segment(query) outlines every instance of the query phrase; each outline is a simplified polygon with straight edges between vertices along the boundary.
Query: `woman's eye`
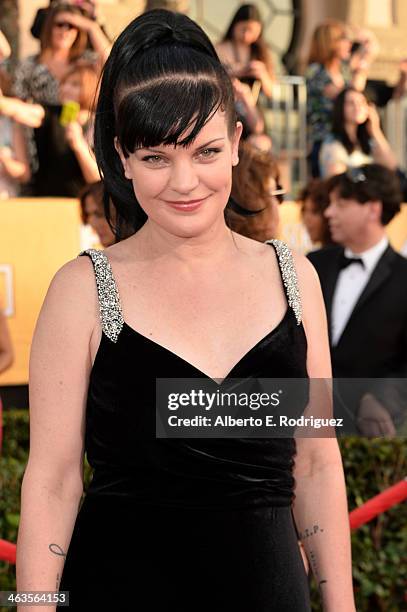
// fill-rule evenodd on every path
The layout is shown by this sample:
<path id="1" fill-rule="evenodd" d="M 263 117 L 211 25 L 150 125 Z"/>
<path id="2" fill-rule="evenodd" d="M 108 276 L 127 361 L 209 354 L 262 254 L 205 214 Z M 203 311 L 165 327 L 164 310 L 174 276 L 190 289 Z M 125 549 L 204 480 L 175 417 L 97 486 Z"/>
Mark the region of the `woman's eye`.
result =
<path id="1" fill-rule="evenodd" d="M 209 149 L 202 150 L 199 155 L 203 158 L 206 159 L 212 158 L 213 157 L 222 150 L 218 148 L 207 148 Z"/>
<path id="2" fill-rule="evenodd" d="M 153 165 L 156 165 L 164 160 L 161 156 L 157 155 L 149 155 L 151 156 L 146 156 L 142 158 L 142 161 L 145 161 Z"/>

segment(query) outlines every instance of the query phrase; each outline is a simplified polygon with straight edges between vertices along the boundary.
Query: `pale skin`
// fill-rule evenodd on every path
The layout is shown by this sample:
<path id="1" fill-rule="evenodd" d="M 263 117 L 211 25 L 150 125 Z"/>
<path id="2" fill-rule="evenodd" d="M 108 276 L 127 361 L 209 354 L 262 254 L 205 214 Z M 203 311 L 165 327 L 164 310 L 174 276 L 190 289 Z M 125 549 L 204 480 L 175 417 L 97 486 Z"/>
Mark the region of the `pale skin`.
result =
<path id="1" fill-rule="evenodd" d="M 126 175 L 132 181 L 137 196 L 148 216 L 148 221 L 135 235 L 106 249 L 119 289 L 126 323 L 191 363 L 211 378 L 223 379 L 242 356 L 282 320 L 287 307 L 276 257 L 271 247 L 230 232 L 224 223 L 223 212 L 231 188 L 231 167 L 238 162 L 238 142 L 242 127 L 238 124 L 233 135 L 228 134 L 225 116 L 219 110 L 189 147 L 156 146 L 153 150 L 139 149 L 126 158 L 117 144 Z M 17 585 L 20 590 L 53 589 L 63 566 L 63 558 L 49 552 L 48 545 L 54 542 L 67 552 L 83 488 L 82 475 L 86 398 L 90 372 L 101 338 L 98 304 L 92 263 L 81 256 L 62 267 L 52 281 L 39 317 L 33 342 L 30 364 L 30 410 L 31 444 L 28 464 L 22 487 L 22 503 L 17 555 Z M 348 521 L 343 471 L 336 439 L 308 439 L 298 440 L 295 474 L 297 481 L 295 512 L 299 530 L 304 532 L 309 524 L 319 524 L 324 530 L 313 543 L 312 552 L 317 559 L 318 575 L 327 581 L 322 591 L 325 611 L 354 612 Z M 324 306 L 316 271 L 304 256 L 295 253 L 295 261 L 304 308 L 304 321 L 309 347 L 307 362 L 309 375 L 315 377 L 331 377 L 329 350 Z M 192 213 L 176 210 L 167 203 L 203 199 L 202 205 Z M 251 326 L 240 326 L 237 335 L 235 321 L 251 320 Z"/>
<path id="2" fill-rule="evenodd" d="M 40 126 L 44 117 L 44 110 L 42 106 L 37 104 L 30 104 L 16 98 L 0 95 L 0 113 L 24 125 L 35 128 Z"/>

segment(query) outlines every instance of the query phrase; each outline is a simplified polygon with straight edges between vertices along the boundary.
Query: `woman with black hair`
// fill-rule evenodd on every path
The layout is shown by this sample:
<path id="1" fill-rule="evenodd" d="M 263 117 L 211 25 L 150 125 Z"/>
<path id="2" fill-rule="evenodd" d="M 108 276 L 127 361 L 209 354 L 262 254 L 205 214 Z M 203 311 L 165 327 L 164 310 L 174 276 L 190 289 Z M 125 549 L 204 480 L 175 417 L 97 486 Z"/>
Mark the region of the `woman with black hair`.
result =
<path id="1" fill-rule="evenodd" d="M 210 386 L 214 393 L 226 390 L 236 377 L 253 384 L 253 377 L 330 378 L 329 349 L 322 294 L 312 264 L 277 240 L 264 244 L 229 231 L 223 215 L 231 191 L 232 169 L 237 163 L 241 124 L 236 122 L 231 82 L 205 32 L 185 15 L 155 9 L 133 20 L 115 42 L 103 73 L 95 120 L 95 151 L 108 196 L 113 201 L 117 243 L 103 251 L 88 250 L 59 269 L 52 282 L 37 323 L 31 356 L 30 399 L 31 449 L 22 487 L 22 507 L 17 549 L 17 583 L 19 590 L 56 589 L 69 592 L 71 610 L 137 609 L 173 612 L 229 612 L 310 611 L 307 577 L 297 542 L 297 527 L 321 590 L 325 610 L 353 612 L 349 530 L 343 470 L 336 437 L 293 437 L 293 432 L 282 438 L 218 437 L 201 439 L 189 428 L 187 438 L 167 439 L 156 434 L 156 407 L 158 378 Z M 95 474 L 78 513 L 83 491 L 82 469 L 84 449 Z M 304 411 L 304 395 L 295 410 Z M 129 225 L 134 234 L 122 240 Z"/>
<path id="2" fill-rule="evenodd" d="M 334 103 L 332 118 L 332 134 L 324 142 L 321 148 L 319 160 L 322 177 L 328 177 L 345 172 L 349 168 L 375 162 L 394 170 L 397 166 L 397 161 L 386 138 L 381 130 L 380 119 L 375 107 L 368 103 L 365 94 L 351 87 L 347 87 L 337 97 Z"/>
<path id="3" fill-rule="evenodd" d="M 255 4 L 244 4 L 239 7 L 232 19 L 227 31 L 222 40 L 216 47 L 219 57 L 232 76 L 253 87 L 256 80 L 260 83 L 263 93 L 267 96 L 271 96 L 274 79 L 273 61 L 270 50 L 262 35 L 263 25 L 259 10 Z"/>

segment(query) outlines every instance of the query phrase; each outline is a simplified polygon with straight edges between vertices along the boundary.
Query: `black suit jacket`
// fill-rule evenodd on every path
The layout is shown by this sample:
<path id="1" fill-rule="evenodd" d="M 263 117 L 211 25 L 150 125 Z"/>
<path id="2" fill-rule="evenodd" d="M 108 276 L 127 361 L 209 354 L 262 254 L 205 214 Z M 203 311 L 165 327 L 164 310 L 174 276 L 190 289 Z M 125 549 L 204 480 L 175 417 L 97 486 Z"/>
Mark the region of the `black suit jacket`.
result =
<path id="1" fill-rule="evenodd" d="M 340 378 L 407 378 L 407 260 L 389 246 L 380 258 L 354 308 L 346 326 L 336 346 L 332 347 L 331 338 L 331 319 L 333 298 L 340 270 L 339 262 L 344 252 L 343 247 L 336 245 L 308 253 L 308 257 L 318 272 L 326 307 L 330 339 L 333 376 Z M 388 395 L 385 404 L 394 403 L 389 409 L 396 422 L 400 420 L 406 398 L 404 389 L 406 385 L 398 385 L 398 401 L 394 400 L 395 391 L 388 386 L 386 390 L 381 382 L 377 387 L 375 395 L 384 401 L 383 396 Z"/>

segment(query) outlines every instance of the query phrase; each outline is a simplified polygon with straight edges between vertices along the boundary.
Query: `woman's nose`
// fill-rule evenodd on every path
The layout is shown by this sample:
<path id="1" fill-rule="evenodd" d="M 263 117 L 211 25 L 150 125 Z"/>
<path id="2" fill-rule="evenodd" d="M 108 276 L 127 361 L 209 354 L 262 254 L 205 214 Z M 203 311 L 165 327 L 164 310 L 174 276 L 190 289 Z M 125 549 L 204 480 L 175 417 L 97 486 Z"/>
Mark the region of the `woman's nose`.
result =
<path id="1" fill-rule="evenodd" d="M 178 193 L 189 194 L 199 185 L 199 177 L 196 169 L 191 161 L 183 161 L 174 164 L 171 170 L 171 174 L 169 183 L 169 187 Z"/>

